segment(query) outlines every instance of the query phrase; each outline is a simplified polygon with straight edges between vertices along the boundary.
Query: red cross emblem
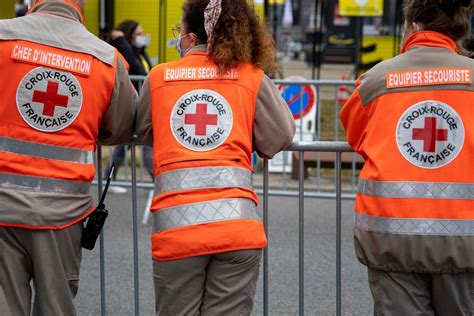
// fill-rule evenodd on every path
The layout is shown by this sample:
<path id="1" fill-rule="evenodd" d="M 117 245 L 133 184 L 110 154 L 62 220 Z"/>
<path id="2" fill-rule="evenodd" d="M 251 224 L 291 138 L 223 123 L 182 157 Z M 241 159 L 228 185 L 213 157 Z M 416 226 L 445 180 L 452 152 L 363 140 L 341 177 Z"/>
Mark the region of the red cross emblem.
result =
<path id="1" fill-rule="evenodd" d="M 434 117 L 425 117 L 425 128 L 414 128 L 412 136 L 413 140 L 420 140 L 424 142 L 423 148 L 424 152 L 436 152 L 436 141 L 446 141 L 448 137 L 448 129 L 437 129 L 436 127 L 437 119 Z"/>
<path id="2" fill-rule="evenodd" d="M 195 134 L 199 136 L 206 136 L 207 129 L 207 125 L 218 125 L 218 115 L 214 114 L 207 114 L 207 104 L 196 104 L 196 114 L 185 114 L 185 124 L 190 125 L 195 125 Z"/>
<path id="3" fill-rule="evenodd" d="M 68 96 L 60 95 L 58 93 L 59 87 L 59 83 L 55 82 L 48 82 L 47 88 L 47 92 L 38 91 L 34 91 L 33 97 L 32 101 L 44 104 L 43 111 L 43 115 L 46 116 L 53 117 L 55 110 L 56 106 L 67 107 L 68 103 Z"/>

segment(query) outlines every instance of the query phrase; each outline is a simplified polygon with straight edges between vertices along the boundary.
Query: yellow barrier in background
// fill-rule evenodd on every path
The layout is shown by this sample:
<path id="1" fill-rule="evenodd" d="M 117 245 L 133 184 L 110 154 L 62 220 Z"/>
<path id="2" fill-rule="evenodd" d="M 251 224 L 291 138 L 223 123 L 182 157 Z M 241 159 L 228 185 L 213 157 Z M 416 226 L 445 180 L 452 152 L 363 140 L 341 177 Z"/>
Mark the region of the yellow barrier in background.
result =
<path id="1" fill-rule="evenodd" d="M 88 2 L 84 9 L 85 25 L 88 30 L 98 36 L 100 31 L 99 24 L 99 0 L 88 0 Z"/>
<path id="2" fill-rule="evenodd" d="M 364 36 L 362 39 L 362 47 L 366 47 L 376 43 L 376 47 L 375 51 L 369 53 L 365 53 L 361 55 L 361 62 L 364 64 L 378 60 L 385 60 L 389 59 L 393 57 L 394 47 L 394 36 Z"/>
<path id="3" fill-rule="evenodd" d="M 14 5 L 19 1 L 15 0 L 0 0 L 0 19 L 4 19 L 11 18 L 15 17 L 15 10 Z"/>

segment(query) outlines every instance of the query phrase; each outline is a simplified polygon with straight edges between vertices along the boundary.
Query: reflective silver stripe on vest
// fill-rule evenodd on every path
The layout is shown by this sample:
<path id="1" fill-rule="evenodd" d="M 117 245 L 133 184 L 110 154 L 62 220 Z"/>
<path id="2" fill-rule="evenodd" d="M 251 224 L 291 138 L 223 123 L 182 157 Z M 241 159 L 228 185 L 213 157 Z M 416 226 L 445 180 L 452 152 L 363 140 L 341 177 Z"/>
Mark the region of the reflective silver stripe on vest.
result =
<path id="1" fill-rule="evenodd" d="M 0 137 L 0 151 L 40 158 L 85 164 L 94 164 L 94 159 L 93 152 L 84 150 L 55 146 L 13 139 L 4 137 Z"/>
<path id="2" fill-rule="evenodd" d="M 474 184 L 453 183 L 435 182 L 411 182 L 379 181 L 360 179 L 358 187 L 358 193 L 379 197 L 396 198 L 421 198 L 444 199 L 457 199 L 474 200 Z"/>
<path id="3" fill-rule="evenodd" d="M 183 190 L 197 189 L 235 187 L 240 187 L 252 189 L 252 176 L 251 172 L 245 169 L 232 167 L 204 167 L 202 168 L 188 168 L 175 170 L 163 173 L 156 177 L 155 182 L 155 194 L 159 194 Z"/>
<path id="4" fill-rule="evenodd" d="M 0 188 L 4 189 L 19 190 L 51 193 L 74 194 L 74 195 L 87 194 L 89 191 L 90 183 L 88 182 L 63 180 L 31 176 L 5 173 L 0 173 Z"/>
<path id="5" fill-rule="evenodd" d="M 252 219 L 261 220 L 254 202 L 249 199 L 226 199 L 222 200 L 216 200 L 200 203 L 188 204 L 159 210 L 154 212 L 154 231 L 158 232 L 173 228 L 201 224 L 230 220 L 243 219 Z"/>
<path id="6" fill-rule="evenodd" d="M 382 233 L 406 235 L 428 235 L 451 236 L 474 236 L 474 220 L 435 219 L 405 218 L 397 218 L 377 217 L 356 213 L 355 222 L 354 227 L 358 229 Z"/>

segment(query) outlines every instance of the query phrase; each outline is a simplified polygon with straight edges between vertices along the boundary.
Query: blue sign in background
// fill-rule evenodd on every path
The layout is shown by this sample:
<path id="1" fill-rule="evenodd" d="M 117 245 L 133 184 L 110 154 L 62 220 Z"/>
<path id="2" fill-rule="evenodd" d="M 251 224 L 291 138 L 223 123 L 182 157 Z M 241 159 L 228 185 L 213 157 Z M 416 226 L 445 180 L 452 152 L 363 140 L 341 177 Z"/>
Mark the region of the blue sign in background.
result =
<path id="1" fill-rule="evenodd" d="M 314 91 L 310 86 L 304 86 L 297 84 L 293 84 L 284 86 L 280 88 L 282 91 L 282 96 L 287 103 L 292 114 L 295 119 L 300 118 L 301 114 L 301 109 L 303 109 L 303 116 L 309 112 L 313 108 L 315 98 Z"/>

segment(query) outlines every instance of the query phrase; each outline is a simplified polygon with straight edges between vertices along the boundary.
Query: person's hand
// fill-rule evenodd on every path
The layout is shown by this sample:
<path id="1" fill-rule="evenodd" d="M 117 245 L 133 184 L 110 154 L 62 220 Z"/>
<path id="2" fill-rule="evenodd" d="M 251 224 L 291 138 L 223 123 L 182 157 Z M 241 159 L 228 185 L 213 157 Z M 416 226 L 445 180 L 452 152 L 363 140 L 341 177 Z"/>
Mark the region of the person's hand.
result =
<path id="1" fill-rule="evenodd" d="M 111 34 L 110 35 L 112 40 L 114 40 L 120 37 L 124 37 L 124 33 L 122 31 L 116 30 L 112 30 Z"/>

